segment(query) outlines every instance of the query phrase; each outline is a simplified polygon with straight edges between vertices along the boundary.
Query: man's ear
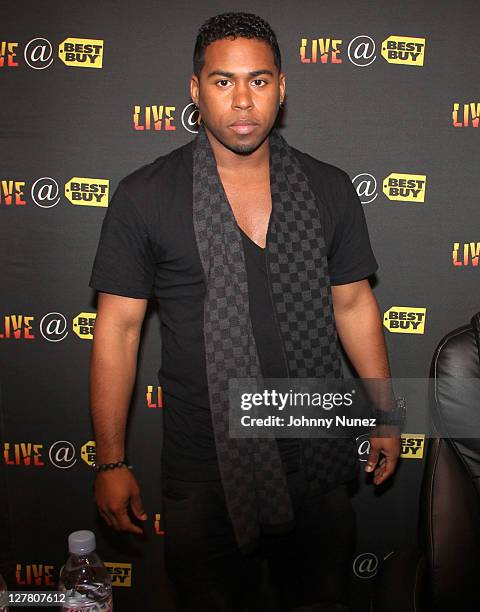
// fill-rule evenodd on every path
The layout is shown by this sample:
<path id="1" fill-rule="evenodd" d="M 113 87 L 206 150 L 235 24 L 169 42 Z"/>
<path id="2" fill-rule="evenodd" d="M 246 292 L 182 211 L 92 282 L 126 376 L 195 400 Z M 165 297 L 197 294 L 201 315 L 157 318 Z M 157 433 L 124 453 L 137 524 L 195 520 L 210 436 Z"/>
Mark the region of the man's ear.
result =
<path id="1" fill-rule="evenodd" d="M 194 74 L 192 74 L 190 84 L 190 93 L 192 101 L 198 106 L 199 92 L 199 84 L 198 77 Z"/>
<path id="2" fill-rule="evenodd" d="M 280 72 L 279 77 L 280 98 L 280 99 L 284 101 L 286 88 L 285 78 L 285 74 L 282 72 Z"/>

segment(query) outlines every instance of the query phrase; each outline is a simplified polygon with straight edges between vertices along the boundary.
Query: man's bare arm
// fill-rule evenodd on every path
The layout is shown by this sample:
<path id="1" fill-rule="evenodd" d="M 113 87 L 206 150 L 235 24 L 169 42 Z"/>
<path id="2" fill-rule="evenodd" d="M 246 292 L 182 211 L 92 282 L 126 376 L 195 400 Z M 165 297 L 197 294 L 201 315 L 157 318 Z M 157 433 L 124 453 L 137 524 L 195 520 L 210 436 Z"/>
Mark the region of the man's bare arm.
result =
<path id="1" fill-rule="evenodd" d="M 380 310 L 378 304 L 367 279 L 355 282 L 331 287 L 336 326 L 339 337 L 348 356 L 360 377 L 364 379 L 377 379 L 377 381 L 372 381 L 377 399 L 387 407 L 392 400 L 392 392 L 390 382 L 391 375 Z M 373 471 L 379 459 L 380 451 L 385 455 L 379 462 L 375 474 L 374 483 L 379 484 L 388 478 L 394 472 L 400 453 L 400 436 L 372 437 L 370 441 L 370 451 L 365 471 Z M 385 384 L 374 384 L 383 382 L 379 379 L 385 379 Z"/>
<path id="2" fill-rule="evenodd" d="M 90 407 L 95 432 L 97 463 L 115 462 L 122 459 L 124 452 L 125 430 L 129 406 L 136 375 L 138 350 L 142 325 L 146 310 L 147 300 L 120 296 L 99 292 L 98 303 L 90 365 Z"/>
<path id="3" fill-rule="evenodd" d="M 96 318 L 90 364 L 90 407 L 96 442 L 96 462 L 100 464 L 120 461 L 124 457 L 126 424 L 131 397 L 136 375 L 138 351 L 141 331 L 147 305 L 147 299 L 131 298 L 99 292 Z M 146 516 L 143 510 L 138 485 L 132 473 L 124 467 L 97 473 L 95 488 L 96 501 L 100 512 L 107 523 L 116 529 L 142 533 L 141 529 L 130 521 L 127 512 L 129 502 L 136 517 L 144 520 Z"/>
<path id="4" fill-rule="evenodd" d="M 337 331 L 343 346 L 358 374 L 363 378 L 387 378 L 391 376 L 380 311 L 375 297 L 367 279 L 343 285 L 332 286 L 332 297 Z"/>

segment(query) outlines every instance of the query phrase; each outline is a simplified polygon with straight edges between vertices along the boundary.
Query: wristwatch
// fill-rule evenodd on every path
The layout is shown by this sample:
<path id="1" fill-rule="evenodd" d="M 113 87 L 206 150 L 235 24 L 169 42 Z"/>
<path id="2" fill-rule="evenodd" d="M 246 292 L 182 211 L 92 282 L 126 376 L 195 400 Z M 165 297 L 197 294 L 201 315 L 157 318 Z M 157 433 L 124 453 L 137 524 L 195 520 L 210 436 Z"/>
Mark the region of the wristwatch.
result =
<path id="1" fill-rule="evenodd" d="M 373 416 L 376 420 L 376 425 L 391 425 L 402 426 L 406 419 L 406 401 L 404 397 L 397 397 L 395 400 L 395 408 L 391 410 L 387 410 L 375 409 L 373 412 Z"/>

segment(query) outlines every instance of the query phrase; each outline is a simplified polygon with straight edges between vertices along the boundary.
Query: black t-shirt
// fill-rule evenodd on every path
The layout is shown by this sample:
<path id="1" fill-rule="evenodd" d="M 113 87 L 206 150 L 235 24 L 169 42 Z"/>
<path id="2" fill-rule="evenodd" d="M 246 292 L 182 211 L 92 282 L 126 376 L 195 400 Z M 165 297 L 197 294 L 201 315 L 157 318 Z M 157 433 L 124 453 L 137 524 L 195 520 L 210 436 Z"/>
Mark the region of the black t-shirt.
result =
<path id="1" fill-rule="evenodd" d="M 249 301 L 249 310 L 262 374 L 264 378 L 286 378 L 288 374 L 281 337 L 274 312 L 274 307 L 268 283 L 266 256 L 266 250 L 255 243 L 239 227 L 244 249 L 248 283 Z M 298 440 L 294 438 L 278 438 L 277 442 L 281 459 L 287 473 L 295 469 L 298 465 L 300 450 Z"/>
<path id="2" fill-rule="evenodd" d="M 180 479 L 202 480 L 219 478 L 209 402 L 203 331 L 203 308 L 206 289 L 205 278 L 195 238 L 193 223 L 192 141 L 138 169 L 120 181 L 105 215 L 89 285 L 99 291 L 136 298 L 155 298 L 159 300 L 161 326 L 162 360 L 157 379 L 164 393 L 162 471 Z M 325 239 L 331 286 L 345 284 L 366 278 L 379 268 L 371 248 L 363 207 L 349 177 L 343 170 L 293 148 L 303 167 L 319 206 Z M 265 252 L 241 230 L 248 280 L 251 320 L 263 376 L 269 378 L 286 376 L 279 333 L 276 327 L 266 277 Z M 287 472 L 294 464 L 298 449 L 298 441 L 284 438 L 278 440 L 280 454 Z"/>

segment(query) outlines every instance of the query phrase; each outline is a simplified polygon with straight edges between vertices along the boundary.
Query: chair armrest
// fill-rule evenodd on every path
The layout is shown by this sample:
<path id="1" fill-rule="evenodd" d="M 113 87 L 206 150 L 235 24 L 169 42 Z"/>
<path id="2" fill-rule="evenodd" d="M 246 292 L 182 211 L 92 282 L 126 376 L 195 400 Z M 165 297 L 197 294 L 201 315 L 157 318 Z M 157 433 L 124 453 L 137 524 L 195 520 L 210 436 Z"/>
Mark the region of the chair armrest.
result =
<path id="1" fill-rule="evenodd" d="M 425 559 L 423 553 L 417 548 L 396 550 L 382 563 L 376 576 L 371 598 L 371 612 L 424 612 L 425 608 L 423 601 L 425 574 Z"/>

